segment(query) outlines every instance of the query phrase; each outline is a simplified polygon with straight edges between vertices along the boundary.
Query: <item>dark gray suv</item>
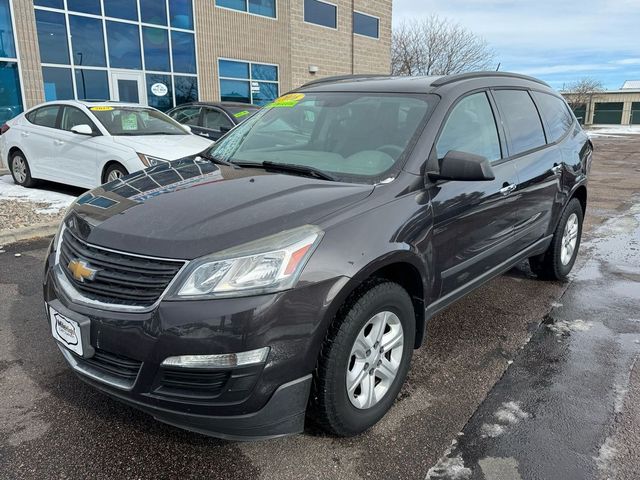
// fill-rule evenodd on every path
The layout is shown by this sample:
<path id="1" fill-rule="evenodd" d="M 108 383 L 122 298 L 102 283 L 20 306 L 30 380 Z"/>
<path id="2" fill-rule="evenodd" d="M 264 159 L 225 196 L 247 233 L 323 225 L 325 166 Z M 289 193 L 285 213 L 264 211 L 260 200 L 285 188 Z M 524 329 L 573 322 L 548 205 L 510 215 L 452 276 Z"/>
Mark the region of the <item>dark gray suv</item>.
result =
<path id="1" fill-rule="evenodd" d="M 316 81 L 276 100 L 229 132 L 206 152 L 124 177 L 82 195 L 68 212 L 47 256 L 44 292 L 51 332 L 70 367 L 87 383 L 174 426 L 225 438 L 265 438 L 303 431 L 305 418 L 338 435 L 354 435 L 372 426 L 391 408 L 407 375 L 413 350 L 423 343 L 426 323 L 439 310 L 526 258 L 540 278 L 564 279 L 576 260 L 587 201 L 587 179 L 593 147 L 561 96 L 536 79 L 506 73 L 475 73 L 437 78 L 343 77 Z"/>

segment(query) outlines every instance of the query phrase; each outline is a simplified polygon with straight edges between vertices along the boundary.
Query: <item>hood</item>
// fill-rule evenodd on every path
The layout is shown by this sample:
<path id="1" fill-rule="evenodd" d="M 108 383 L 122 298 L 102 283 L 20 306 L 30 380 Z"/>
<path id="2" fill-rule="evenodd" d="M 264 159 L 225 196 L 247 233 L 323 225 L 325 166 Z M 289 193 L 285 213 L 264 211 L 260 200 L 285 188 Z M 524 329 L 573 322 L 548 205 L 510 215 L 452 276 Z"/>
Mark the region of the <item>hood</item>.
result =
<path id="1" fill-rule="evenodd" d="M 167 160 L 174 160 L 193 155 L 204 151 L 207 147 L 211 146 L 213 142 L 196 135 L 189 134 L 187 135 L 152 135 L 130 136 L 114 136 L 113 138 L 115 143 L 133 148 L 137 152 Z"/>
<path id="2" fill-rule="evenodd" d="M 334 212 L 369 196 L 374 186 L 333 182 L 300 176 L 269 172 L 259 169 L 218 166 L 199 158 L 180 160 L 141 171 L 97 188 L 80 197 L 72 210 L 74 233 L 89 243 L 117 250 L 151 256 L 182 259 L 192 259 L 306 224 L 311 224 Z"/>

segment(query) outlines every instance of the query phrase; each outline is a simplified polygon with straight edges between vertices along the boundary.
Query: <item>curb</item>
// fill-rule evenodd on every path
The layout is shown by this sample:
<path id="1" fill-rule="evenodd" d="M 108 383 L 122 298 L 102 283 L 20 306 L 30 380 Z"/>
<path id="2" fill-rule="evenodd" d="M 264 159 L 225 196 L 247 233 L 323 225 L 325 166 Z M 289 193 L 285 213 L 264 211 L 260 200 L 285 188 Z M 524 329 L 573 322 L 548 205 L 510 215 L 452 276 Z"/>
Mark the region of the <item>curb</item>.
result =
<path id="1" fill-rule="evenodd" d="M 50 236 L 55 235 L 58 229 L 60 222 L 49 222 L 51 223 L 37 225 L 8 231 L 0 231 L 0 246 L 4 246 L 21 241 Z"/>

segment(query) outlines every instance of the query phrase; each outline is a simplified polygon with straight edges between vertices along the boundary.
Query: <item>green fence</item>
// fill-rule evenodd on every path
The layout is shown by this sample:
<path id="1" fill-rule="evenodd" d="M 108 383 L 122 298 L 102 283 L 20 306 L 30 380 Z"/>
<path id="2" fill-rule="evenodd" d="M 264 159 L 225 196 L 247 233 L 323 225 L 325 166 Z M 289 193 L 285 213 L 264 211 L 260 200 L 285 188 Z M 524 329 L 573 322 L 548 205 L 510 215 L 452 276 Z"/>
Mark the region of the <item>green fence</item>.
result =
<path id="1" fill-rule="evenodd" d="M 620 125 L 622 122 L 622 118 L 624 103 L 622 102 L 609 102 L 605 103 L 595 103 L 593 124 L 615 124 Z"/>

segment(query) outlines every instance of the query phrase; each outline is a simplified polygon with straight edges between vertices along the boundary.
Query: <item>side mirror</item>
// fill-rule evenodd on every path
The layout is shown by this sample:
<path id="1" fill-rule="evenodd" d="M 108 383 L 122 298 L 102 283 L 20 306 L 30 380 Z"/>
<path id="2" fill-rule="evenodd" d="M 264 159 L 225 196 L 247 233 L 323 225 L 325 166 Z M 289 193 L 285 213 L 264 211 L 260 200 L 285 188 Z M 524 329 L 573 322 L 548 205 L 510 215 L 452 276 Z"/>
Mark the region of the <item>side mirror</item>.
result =
<path id="1" fill-rule="evenodd" d="M 192 133 L 192 130 L 190 126 L 188 125 L 183 124 L 181 125 L 186 132 L 191 133 Z"/>
<path id="2" fill-rule="evenodd" d="M 434 180 L 474 181 L 487 181 L 496 179 L 494 173 L 487 158 L 482 156 L 458 151 L 449 151 L 440 162 L 440 172 L 428 173 L 429 177 Z"/>
<path id="3" fill-rule="evenodd" d="M 81 124 L 72 127 L 71 132 L 81 135 L 83 135 L 92 136 L 94 133 L 92 129 L 89 125 L 85 124 Z"/>

